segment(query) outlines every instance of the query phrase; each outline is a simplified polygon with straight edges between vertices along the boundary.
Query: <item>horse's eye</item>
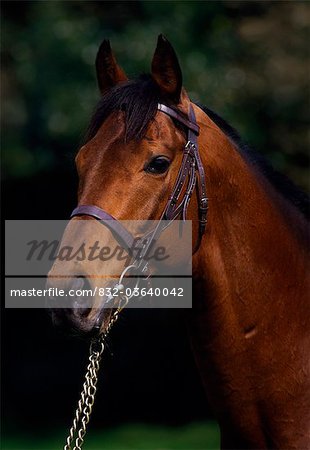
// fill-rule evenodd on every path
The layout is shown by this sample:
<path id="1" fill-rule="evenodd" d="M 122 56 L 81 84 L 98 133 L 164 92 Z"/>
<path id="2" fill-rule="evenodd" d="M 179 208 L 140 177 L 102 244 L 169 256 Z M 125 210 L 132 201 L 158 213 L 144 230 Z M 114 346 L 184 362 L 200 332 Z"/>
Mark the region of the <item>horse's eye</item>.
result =
<path id="1" fill-rule="evenodd" d="M 170 164 L 170 161 L 165 157 L 159 156 L 161 157 L 156 157 L 151 160 L 145 167 L 144 169 L 147 173 L 154 174 L 161 174 L 165 173 L 168 169 Z"/>

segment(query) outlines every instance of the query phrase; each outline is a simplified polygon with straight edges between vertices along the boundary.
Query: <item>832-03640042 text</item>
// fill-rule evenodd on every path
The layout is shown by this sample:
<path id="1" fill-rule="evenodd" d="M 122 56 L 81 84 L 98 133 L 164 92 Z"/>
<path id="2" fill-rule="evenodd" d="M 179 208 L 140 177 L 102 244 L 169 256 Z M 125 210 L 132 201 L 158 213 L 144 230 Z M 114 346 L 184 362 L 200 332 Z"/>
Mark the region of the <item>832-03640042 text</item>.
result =
<path id="1" fill-rule="evenodd" d="M 92 289 L 72 289 L 66 290 L 55 287 L 46 289 L 38 289 L 34 288 L 28 289 L 12 289 L 9 291 L 11 297 L 74 297 L 93 297 L 97 296 L 101 297 L 108 296 L 116 297 L 120 294 L 123 294 L 129 297 L 138 297 L 153 296 L 157 297 L 161 296 L 168 297 L 166 296 L 183 297 L 184 295 L 184 288 L 161 288 L 157 287 L 141 288 L 137 287 L 133 288 L 125 288 L 121 292 L 115 288 L 107 287 L 105 288 L 96 286 Z"/>

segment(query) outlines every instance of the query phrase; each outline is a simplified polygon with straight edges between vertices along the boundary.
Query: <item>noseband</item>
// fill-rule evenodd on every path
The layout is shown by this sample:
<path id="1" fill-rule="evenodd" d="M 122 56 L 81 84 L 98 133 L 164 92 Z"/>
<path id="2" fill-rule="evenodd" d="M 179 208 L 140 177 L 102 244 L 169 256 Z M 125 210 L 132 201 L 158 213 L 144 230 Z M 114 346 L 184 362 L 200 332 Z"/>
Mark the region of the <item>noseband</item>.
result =
<path id="1" fill-rule="evenodd" d="M 187 209 L 192 195 L 196 185 L 198 190 L 199 214 L 199 238 L 201 238 L 205 231 L 207 217 L 208 201 L 206 191 L 205 175 L 199 152 L 197 138 L 199 131 L 193 107 L 190 104 L 189 119 L 183 117 L 180 113 L 169 107 L 163 104 L 158 104 L 158 110 L 176 120 L 187 128 L 187 142 L 184 148 L 182 161 L 174 187 L 155 229 L 138 239 L 140 245 L 139 260 L 137 265 L 142 273 L 145 269 L 147 264 L 143 259 L 151 245 L 152 246 L 164 229 L 173 221 L 179 217 L 183 220 L 186 220 Z M 71 217 L 88 215 L 102 222 L 111 232 L 121 246 L 132 256 L 135 256 L 132 252 L 134 245 L 137 246 L 137 239 L 116 219 L 106 211 L 94 205 L 80 205 L 73 210 Z"/>

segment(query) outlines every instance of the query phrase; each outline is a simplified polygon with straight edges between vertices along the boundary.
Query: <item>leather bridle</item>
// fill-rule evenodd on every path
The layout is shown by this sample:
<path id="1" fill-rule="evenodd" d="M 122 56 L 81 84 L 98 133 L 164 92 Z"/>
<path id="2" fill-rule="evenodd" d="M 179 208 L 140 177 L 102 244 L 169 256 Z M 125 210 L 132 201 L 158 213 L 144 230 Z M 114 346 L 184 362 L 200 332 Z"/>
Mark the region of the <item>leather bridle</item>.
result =
<path id="1" fill-rule="evenodd" d="M 198 190 L 199 226 L 199 241 L 205 231 L 207 219 L 208 201 L 206 190 L 205 172 L 200 157 L 197 138 L 199 134 L 199 129 L 192 104 L 190 106 L 188 119 L 175 110 L 168 106 L 163 104 L 158 104 L 158 110 L 166 114 L 180 123 L 187 128 L 187 142 L 184 148 L 182 161 L 174 187 L 161 216 L 154 230 L 137 239 L 116 219 L 106 211 L 94 205 L 81 205 L 76 207 L 71 214 L 71 218 L 78 216 L 89 216 L 98 220 L 111 231 L 113 235 L 120 245 L 134 258 L 135 256 L 133 249 L 137 247 L 137 242 L 140 248 L 138 260 L 136 258 L 132 264 L 139 269 L 138 271 L 143 274 L 146 270 L 147 264 L 143 257 L 158 238 L 164 229 L 173 221 L 179 217 L 183 220 L 186 220 L 187 209 L 192 195 L 196 186 Z"/>

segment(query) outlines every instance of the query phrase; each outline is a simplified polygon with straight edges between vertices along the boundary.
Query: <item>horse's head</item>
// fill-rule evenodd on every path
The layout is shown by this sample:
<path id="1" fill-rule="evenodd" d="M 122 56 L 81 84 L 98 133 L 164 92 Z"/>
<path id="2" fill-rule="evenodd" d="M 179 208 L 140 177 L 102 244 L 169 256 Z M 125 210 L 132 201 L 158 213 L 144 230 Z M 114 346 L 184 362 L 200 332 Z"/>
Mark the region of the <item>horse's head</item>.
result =
<path id="1" fill-rule="evenodd" d="M 173 190 L 182 162 L 190 128 L 195 126 L 190 119 L 191 103 L 182 85 L 182 73 L 175 53 L 171 45 L 164 37 L 160 36 L 153 57 L 151 75 L 142 77 L 130 82 L 114 58 L 108 41 L 103 42 L 97 54 L 96 65 L 98 83 L 102 96 L 91 122 L 84 144 L 77 154 L 76 163 L 79 179 L 78 203 L 80 207 L 69 223 L 60 246 L 80 245 L 94 240 L 94 235 L 111 245 L 123 235 L 116 225 L 110 230 L 94 220 L 96 210 L 101 218 L 124 220 L 155 220 L 160 219 Z M 80 261 L 76 259 L 73 263 L 57 261 L 50 272 L 48 282 L 50 286 L 57 286 L 65 289 L 87 287 L 94 288 L 102 271 L 102 263 L 100 259 L 91 262 L 85 258 Z M 66 324 L 80 331 L 91 331 L 98 317 L 98 303 L 103 300 L 95 297 L 92 304 L 78 308 L 80 300 L 74 297 L 66 309 L 53 309 L 54 322 Z M 187 217 L 194 222 L 194 240 L 198 240 L 198 209 L 199 197 L 195 195 L 191 200 Z M 185 169 L 189 183 L 181 186 L 185 196 L 191 182 L 193 192 L 196 178 L 193 160 L 190 158 Z M 110 273 L 121 273 L 124 267 L 124 260 L 109 262 Z M 81 219 L 85 224 L 85 219 L 91 222 L 91 231 L 77 227 Z M 103 331 L 111 315 L 111 310 L 107 308 L 101 327 Z M 92 205 L 96 208 L 91 210 L 81 209 L 81 205 Z M 159 110 L 158 105 L 166 105 L 168 111 Z M 180 249 L 177 245 L 174 250 L 182 258 Z M 107 283 L 102 277 L 101 286 Z M 99 214 L 103 212 L 109 213 L 103 217 Z M 171 117 L 175 111 L 175 117 Z"/>

